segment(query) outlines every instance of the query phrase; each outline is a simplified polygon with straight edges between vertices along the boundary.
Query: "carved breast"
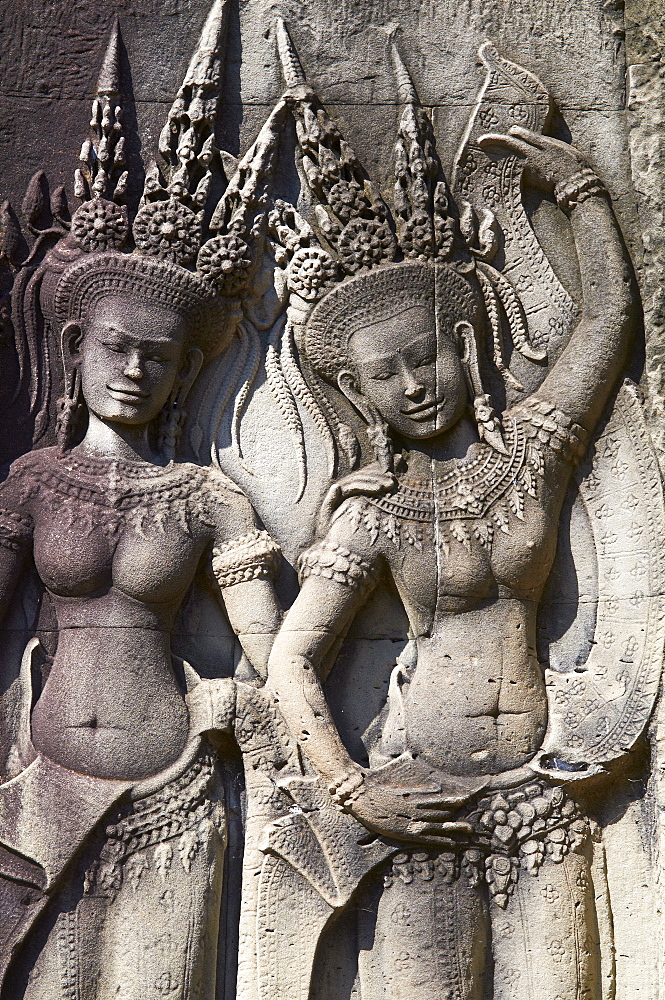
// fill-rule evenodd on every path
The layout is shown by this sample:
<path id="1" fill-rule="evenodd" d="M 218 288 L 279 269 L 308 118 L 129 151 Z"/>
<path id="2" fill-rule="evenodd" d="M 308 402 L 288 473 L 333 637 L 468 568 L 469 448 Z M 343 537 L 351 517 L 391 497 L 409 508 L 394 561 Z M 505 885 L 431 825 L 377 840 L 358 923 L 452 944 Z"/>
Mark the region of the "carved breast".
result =
<path id="1" fill-rule="evenodd" d="M 34 553 L 36 568 L 45 586 L 55 595 L 61 597 L 83 597 L 106 591 L 112 587 L 135 600 L 150 603 L 168 603 L 180 600 L 192 581 L 206 541 L 198 532 L 192 533 L 188 515 L 188 483 L 171 482 L 168 475 L 148 476 L 144 483 L 135 478 L 131 482 L 114 472 L 97 476 L 71 475 L 69 469 L 51 468 L 48 476 L 42 476 L 34 502 Z"/>
<path id="2" fill-rule="evenodd" d="M 410 615 L 431 623 L 438 612 L 452 612 L 466 610 L 495 594 L 496 586 L 489 553 L 480 542 L 469 535 L 468 544 L 450 543 L 437 537 L 436 526 L 430 526 L 430 539 L 420 552 L 409 547 L 406 551 L 393 549 L 389 554 L 390 569 L 401 596 Z"/>
<path id="3" fill-rule="evenodd" d="M 383 551 L 391 573 L 412 619 L 429 626 L 438 613 L 451 613 L 469 610 L 479 603 L 497 596 L 501 587 L 511 593 L 524 594 L 540 590 L 547 578 L 555 552 L 557 518 L 539 501 L 529 497 L 524 504 L 512 508 L 501 497 L 480 517 L 435 518 L 434 513 L 425 520 L 415 509 L 410 517 L 389 510 L 390 499 L 374 506 L 364 520 L 371 522 L 372 533 L 381 538 Z M 404 504 L 403 498 L 397 495 L 395 504 Z"/>
<path id="4" fill-rule="evenodd" d="M 66 597 L 85 596 L 114 587 L 133 599 L 149 603 L 178 601 L 190 584 L 200 559 L 202 546 L 184 533 L 182 525 L 172 519 L 159 527 L 147 526 L 141 534 L 133 524 L 114 523 L 102 509 L 85 522 L 63 523 L 62 519 L 45 518 L 35 529 L 35 564 L 44 585 L 57 596 Z"/>

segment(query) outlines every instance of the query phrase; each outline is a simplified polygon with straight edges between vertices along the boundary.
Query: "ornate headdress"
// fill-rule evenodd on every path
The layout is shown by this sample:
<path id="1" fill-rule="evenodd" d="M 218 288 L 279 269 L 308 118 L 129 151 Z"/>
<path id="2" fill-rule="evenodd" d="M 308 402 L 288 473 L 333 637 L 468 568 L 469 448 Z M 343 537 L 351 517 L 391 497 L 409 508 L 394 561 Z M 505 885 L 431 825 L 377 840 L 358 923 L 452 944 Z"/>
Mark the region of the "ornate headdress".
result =
<path id="1" fill-rule="evenodd" d="M 22 374 L 31 381 L 34 410 L 42 429 L 34 435 L 35 442 L 48 424 L 52 353 L 60 331 L 69 320 L 84 321 L 95 302 L 111 293 L 122 291 L 143 295 L 186 316 L 191 337 L 209 360 L 222 352 L 240 329 L 240 298 L 249 284 L 263 248 L 265 188 L 272 162 L 266 151 L 279 132 L 279 112 L 273 114 L 254 147 L 241 163 L 215 147 L 214 124 L 222 74 L 222 54 L 228 17 L 228 0 L 215 0 L 183 82 L 159 139 L 159 160 L 147 167 L 142 197 L 132 224 L 127 204 L 137 180 L 128 161 L 123 124 L 120 72 L 121 38 L 117 19 L 105 55 L 92 108 L 91 134 L 83 143 L 75 176 L 75 194 L 81 203 L 70 221 L 63 188 L 53 193 L 48 227 L 35 229 L 49 196 L 45 175 L 34 177 L 26 199 L 28 227 L 37 239 L 28 259 L 20 259 L 22 234 L 8 203 L 1 207 L 4 257 L 17 272 L 12 300 Z M 65 393 L 59 404 L 58 437 L 64 444 L 72 439 L 78 415 L 84 414 L 78 373 L 64 369 Z M 184 416 L 173 409 L 165 415 L 171 451 Z M 215 210 L 207 208 L 215 188 L 227 191 Z M 267 160 L 262 174 L 261 155 Z M 238 167 L 229 184 L 226 179 Z"/>
<path id="2" fill-rule="evenodd" d="M 226 290 L 224 244 L 214 233 L 204 240 L 204 215 L 219 154 L 214 143 L 214 117 L 218 100 L 221 71 L 220 44 L 225 31 L 226 3 L 216 0 L 209 14 L 195 53 L 159 140 L 161 162 L 148 165 L 141 204 L 131 227 L 125 204 L 129 179 L 123 132 L 119 64 L 119 27 L 115 26 L 103 65 L 92 112 L 91 137 L 84 142 L 75 179 L 75 195 L 83 202 L 72 217 L 70 234 L 58 251 L 61 256 L 79 251 L 56 283 L 50 283 L 53 313 L 59 327 L 72 318 L 82 319 L 98 297 L 115 290 L 137 290 L 190 317 L 193 334 L 208 357 L 224 349 L 235 329 L 229 321 L 229 304 L 223 297 Z"/>
<path id="3" fill-rule="evenodd" d="M 292 250 L 282 228 L 281 242 L 289 252 L 288 283 L 292 298 L 287 334 L 299 345 L 310 375 L 305 389 L 288 366 L 290 353 L 282 351 L 285 380 L 302 404 L 313 410 L 312 395 L 319 413 L 319 425 L 327 423 L 329 451 L 340 441 L 350 458 L 349 431 L 334 411 L 316 378 L 334 383 L 340 370 L 348 365 L 348 342 L 354 330 L 395 315 L 409 304 L 430 308 L 442 335 L 451 335 L 456 322 L 464 320 L 472 325 L 476 339 L 469 368 L 480 433 L 494 448 L 504 449 L 499 425 L 481 379 L 481 359 L 488 353 L 507 387 L 517 391 L 522 388 L 510 371 L 505 358 L 504 327 L 508 329 L 514 348 L 532 361 L 544 361 L 546 353 L 530 344 L 521 303 L 510 282 L 490 264 L 497 251 L 497 227 L 492 212 L 486 208 L 477 214 L 468 202 L 455 205 L 436 152 L 431 121 L 419 104 L 417 94 L 391 34 L 389 44 L 400 96 L 404 104 L 395 150 L 394 208 L 391 212 L 350 147 L 323 109 L 307 82 L 285 23 L 277 22 L 278 48 L 287 89 L 285 98 L 295 118 L 301 174 L 314 212 L 319 239 L 309 237 L 309 250 Z M 491 333 L 491 352 L 484 351 L 485 332 Z M 301 220 L 289 230 L 302 230 Z"/>

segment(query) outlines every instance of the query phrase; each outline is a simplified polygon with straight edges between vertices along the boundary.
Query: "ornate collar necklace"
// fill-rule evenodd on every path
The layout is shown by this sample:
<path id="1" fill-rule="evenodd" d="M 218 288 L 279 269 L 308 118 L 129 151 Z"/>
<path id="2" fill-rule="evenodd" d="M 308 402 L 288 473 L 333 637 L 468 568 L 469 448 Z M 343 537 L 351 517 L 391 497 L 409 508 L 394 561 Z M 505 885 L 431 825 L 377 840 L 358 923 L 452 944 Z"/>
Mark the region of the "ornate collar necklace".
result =
<path id="1" fill-rule="evenodd" d="M 92 479 L 99 479 L 109 476 L 118 476 L 131 480 L 158 479 L 170 474 L 177 468 L 176 463 L 172 461 L 165 466 L 157 465 L 140 458 L 135 459 L 111 457 L 96 455 L 80 451 L 68 451 L 58 455 L 57 459 L 62 469 L 71 475 L 76 476 L 83 475 Z"/>
<path id="2" fill-rule="evenodd" d="M 194 468 L 190 464 L 170 462 L 167 466 L 157 466 L 143 460 L 116 459 L 66 452 L 56 455 L 56 461 L 46 463 L 39 470 L 31 469 L 30 478 L 51 493 L 62 498 L 64 502 L 73 500 L 121 512 L 135 509 L 169 505 L 186 500 L 195 494 L 200 483 Z"/>
<path id="3" fill-rule="evenodd" d="M 483 518 L 494 503 L 506 493 L 515 482 L 526 460 L 526 437 L 519 432 L 513 420 L 504 427 L 508 455 L 501 454 L 486 444 L 481 444 L 477 455 L 470 461 L 455 462 L 449 471 L 442 472 L 438 478 L 427 481 L 405 478 L 400 480 L 397 490 L 392 495 L 369 499 L 370 503 L 385 513 L 403 519 L 423 522 L 444 521 L 466 518 Z"/>

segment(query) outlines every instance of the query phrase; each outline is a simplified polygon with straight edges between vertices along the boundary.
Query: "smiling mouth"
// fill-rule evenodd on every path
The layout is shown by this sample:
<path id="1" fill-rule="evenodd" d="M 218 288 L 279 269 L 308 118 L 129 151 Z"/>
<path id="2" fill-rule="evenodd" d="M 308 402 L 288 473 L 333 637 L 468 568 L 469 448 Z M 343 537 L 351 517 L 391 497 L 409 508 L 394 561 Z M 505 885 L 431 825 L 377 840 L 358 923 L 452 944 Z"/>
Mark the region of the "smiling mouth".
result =
<path id="1" fill-rule="evenodd" d="M 111 385 L 107 385 L 107 390 L 113 395 L 117 397 L 121 397 L 122 401 L 131 401 L 135 402 L 149 398 L 150 393 L 136 388 L 129 388 L 119 387 Z"/>
<path id="2" fill-rule="evenodd" d="M 419 422 L 423 422 L 435 417 L 440 408 L 443 406 L 444 398 L 439 399 L 407 410 L 402 410 L 402 414 L 410 419 Z"/>

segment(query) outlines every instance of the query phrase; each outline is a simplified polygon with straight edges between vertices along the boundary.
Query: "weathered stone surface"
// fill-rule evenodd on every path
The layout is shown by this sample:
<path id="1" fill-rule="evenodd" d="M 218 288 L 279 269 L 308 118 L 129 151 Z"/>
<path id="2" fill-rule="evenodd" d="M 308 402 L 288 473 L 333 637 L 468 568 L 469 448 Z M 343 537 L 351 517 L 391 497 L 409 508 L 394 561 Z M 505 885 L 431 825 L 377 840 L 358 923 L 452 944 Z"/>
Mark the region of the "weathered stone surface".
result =
<path id="1" fill-rule="evenodd" d="M 664 712 L 661 693 L 665 600 L 665 514 L 658 462 L 665 456 L 663 365 L 662 50 L 665 22 L 658 3 L 606 0 L 373 0 L 369 2 L 186 0 L 21 1 L 0 8 L 0 179 L 7 202 L 0 209 L 0 748 L 0 995 L 25 1000 L 162 996 L 206 1000 L 419 1000 L 627 1000 L 664 990 L 662 869 Z"/>

